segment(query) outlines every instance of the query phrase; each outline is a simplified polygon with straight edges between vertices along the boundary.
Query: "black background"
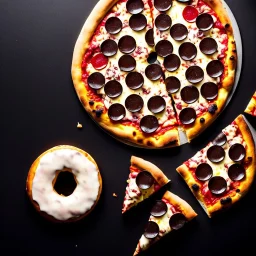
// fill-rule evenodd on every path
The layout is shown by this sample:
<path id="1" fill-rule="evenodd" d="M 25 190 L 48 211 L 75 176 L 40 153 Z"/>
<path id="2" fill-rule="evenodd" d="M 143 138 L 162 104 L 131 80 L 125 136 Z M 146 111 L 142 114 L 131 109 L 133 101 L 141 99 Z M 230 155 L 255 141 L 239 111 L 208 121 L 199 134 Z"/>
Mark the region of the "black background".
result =
<path id="1" fill-rule="evenodd" d="M 256 2 L 252 0 L 226 0 L 236 17 L 242 33 L 244 52 L 243 68 L 240 83 L 230 104 L 213 125 L 189 145 L 166 150 L 145 150 L 133 148 L 122 144 L 106 134 L 91 120 L 82 107 L 74 91 L 70 73 L 73 47 L 83 24 L 97 0 L 0 0 L 0 66 L 1 110 L 1 144 L 0 213 L 1 255 L 83 255 L 89 256 L 108 255 L 118 255 L 127 256 L 132 255 L 145 226 L 153 200 L 148 201 L 131 211 L 125 216 L 121 215 L 122 202 L 124 195 L 129 168 L 129 162 L 132 154 L 139 156 L 151 161 L 160 167 L 172 181 L 170 189 L 191 204 L 199 216 L 181 230 L 170 234 L 148 251 L 144 255 L 194 255 L 198 254 L 209 255 L 240 255 L 245 248 L 250 249 L 254 255 L 255 243 L 247 243 L 255 237 L 256 223 L 255 183 L 247 196 L 230 210 L 210 220 L 204 212 L 183 181 L 174 169 L 203 147 L 244 110 L 255 89 L 256 29 Z M 25 192 L 26 177 L 31 164 L 39 154 L 51 147 L 60 144 L 69 144 L 82 148 L 93 156 L 99 165 L 103 178 L 103 194 L 95 210 L 86 218 L 78 223 L 65 225 L 56 225 L 48 222 L 39 216 L 30 203 Z M 75 127 L 78 121 L 83 124 L 83 129 L 79 130 Z M 255 119 L 247 117 L 256 126 Z M 119 198 L 111 196 L 114 191 Z M 160 192 L 155 198 L 161 198 Z"/>

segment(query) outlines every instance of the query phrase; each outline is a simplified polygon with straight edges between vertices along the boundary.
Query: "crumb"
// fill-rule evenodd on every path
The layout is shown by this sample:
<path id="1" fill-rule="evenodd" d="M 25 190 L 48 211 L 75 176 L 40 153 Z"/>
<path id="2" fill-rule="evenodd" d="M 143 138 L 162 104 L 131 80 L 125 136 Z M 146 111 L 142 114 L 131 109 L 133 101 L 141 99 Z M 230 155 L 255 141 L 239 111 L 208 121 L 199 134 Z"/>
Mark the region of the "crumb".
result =
<path id="1" fill-rule="evenodd" d="M 117 194 L 115 193 L 113 193 L 113 197 L 117 197 Z"/>
<path id="2" fill-rule="evenodd" d="M 128 183 L 131 181 L 128 179 L 127 182 Z"/>
<path id="3" fill-rule="evenodd" d="M 77 124 L 77 128 L 81 129 L 83 127 L 81 123 L 80 125 L 79 121 Z"/>

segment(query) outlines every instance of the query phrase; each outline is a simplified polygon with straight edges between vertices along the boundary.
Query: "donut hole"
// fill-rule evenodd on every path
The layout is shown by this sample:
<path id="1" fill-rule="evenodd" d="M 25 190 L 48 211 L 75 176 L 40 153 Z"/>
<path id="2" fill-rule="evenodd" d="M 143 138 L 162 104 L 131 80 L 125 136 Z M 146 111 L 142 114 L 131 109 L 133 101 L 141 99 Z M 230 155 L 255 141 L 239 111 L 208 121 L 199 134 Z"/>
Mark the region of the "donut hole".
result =
<path id="1" fill-rule="evenodd" d="M 53 182 L 53 187 L 54 189 L 58 194 L 66 197 L 71 195 L 73 193 L 77 186 L 77 182 L 75 177 L 72 171 L 66 170 L 62 171 L 58 171 L 55 178 Z"/>

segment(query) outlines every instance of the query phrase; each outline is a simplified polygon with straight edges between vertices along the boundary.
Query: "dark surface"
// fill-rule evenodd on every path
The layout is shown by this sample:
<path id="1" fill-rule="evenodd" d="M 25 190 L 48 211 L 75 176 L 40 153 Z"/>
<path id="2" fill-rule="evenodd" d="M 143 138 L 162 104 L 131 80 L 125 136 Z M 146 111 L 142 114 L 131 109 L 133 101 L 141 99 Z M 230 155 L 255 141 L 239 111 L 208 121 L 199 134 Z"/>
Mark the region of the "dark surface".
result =
<path id="1" fill-rule="evenodd" d="M 132 154 L 148 159 L 159 166 L 172 181 L 170 190 L 189 202 L 199 215 L 198 217 L 182 229 L 167 236 L 144 255 L 240 255 L 245 248 L 252 250 L 253 256 L 255 244 L 246 242 L 254 237 L 256 228 L 255 183 L 248 195 L 229 211 L 209 220 L 183 181 L 174 169 L 202 148 L 243 111 L 256 88 L 255 83 L 256 35 L 255 31 L 256 17 L 256 2 L 252 0 L 228 0 L 240 26 L 244 45 L 244 58 L 243 69 L 239 86 L 230 104 L 213 125 L 189 145 L 166 150 L 152 151 L 133 148 L 119 143 L 103 132 L 87 115 L 77 98 L 71 81 L 70 68 L 74 44 L 86 18 L 95 4 L 96 0 L 89 1 L 85 0 L 0 0 L 0 61 L 1 117 L 2 157 L 0 195 L 1 202 L 0 211 L 1 226 L 0 255 L 80 255 L 93 256 L 106 255 L 131 256 L 148 220 L 150 209 L 155 202 L 151 199 L 122 217 L 121 209 L 129 168 L 129 161 Z M 98 163 L 103 177 L 103 193 L 96 209 L 85 219 L 75 224 L 65 225 L 54 225 L 42 219 L 32 207 L 25 192 L 25 181 L 30 166 L 39 154 L 51 147 L 60 144 L 70 144 L 88 151 Z M 78 121 L 83 124 L 83 129 L 79 130 L 75 127 Z M 256 128 L 256 122 L 251 116 L 250 120 Z M 114 191 L 119 198 L 111 197 Z M 160 192 L 155 198 L 161 198 Z"/>

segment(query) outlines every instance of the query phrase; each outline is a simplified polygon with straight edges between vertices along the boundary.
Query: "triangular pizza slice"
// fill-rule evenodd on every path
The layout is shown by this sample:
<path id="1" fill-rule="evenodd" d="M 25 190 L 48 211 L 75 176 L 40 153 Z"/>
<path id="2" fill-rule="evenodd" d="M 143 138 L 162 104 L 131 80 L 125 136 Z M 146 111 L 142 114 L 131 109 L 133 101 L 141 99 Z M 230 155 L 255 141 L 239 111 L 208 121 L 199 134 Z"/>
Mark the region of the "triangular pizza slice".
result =
<path id="1" fill-rule="evenodd" d="M 148 223 L 145 229 L 144 233 L 141 237 L 138 243 L 135 251 L 134 256 L 147 249 L 154 243 L 173 230 L 177 230 L 183 227 L 186 222 L 192 219 L 197 216 L 197 215 L 190 205 L 179 197 L 175 195 L 168 191 L 164 195 L 162 199 L 156 202 L 151 211 L 151 215 Z"/>
<path id="2" fill-rule="evenodd" d="M 131 163 L 130 170 L 129 179 L 127 180 L 128 184 L 126 188 L 124 201 L 123 203 L 122 214 L 128 210 L 139 203 L 146 199 L 156 192 L 170 181 L 165 175 L 158 167 L 151 163 L 140 158 L 133 156 L 131 158 Z"/>
<path id="3" fill-rule="evenodd" d="M 216 213 L 229 207 L 243 197 L 246 193 L 251 185 L 255 175 L 255 144 L 250 130 L 243 116 L 240 115 L 218 135 L 214 141 L 209 143 L 205 148 L 200 151 L 190 159 L 177 168 L 178 173 L 181 175 L 193 193 L 210 218 Z"/>
<path id="4" fill-rule="evenodd" d="M 247 113 L 253 116 L 256 116 L 256 90 L 255 92 L 249 103 L 246 108 L 245 113 Z"/>

